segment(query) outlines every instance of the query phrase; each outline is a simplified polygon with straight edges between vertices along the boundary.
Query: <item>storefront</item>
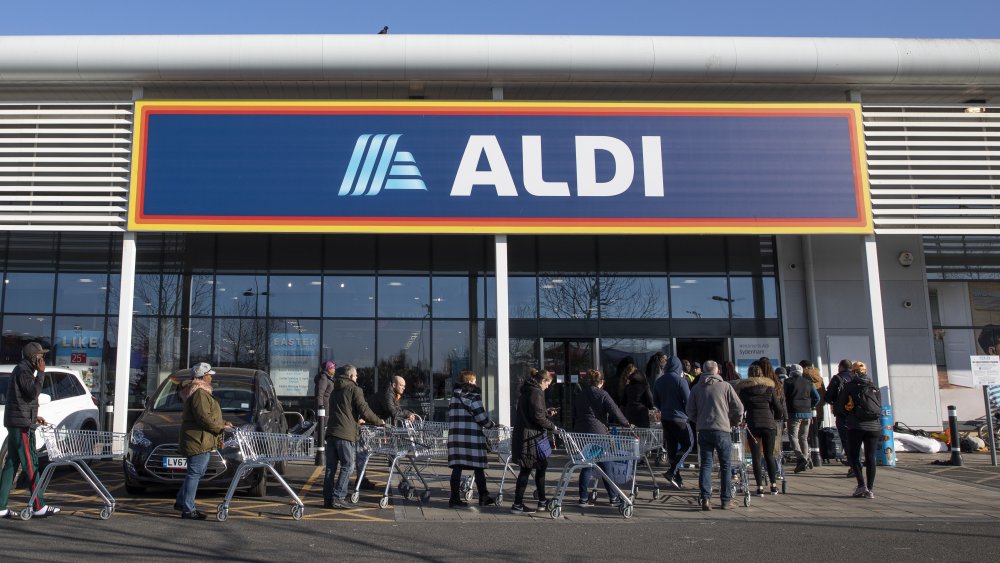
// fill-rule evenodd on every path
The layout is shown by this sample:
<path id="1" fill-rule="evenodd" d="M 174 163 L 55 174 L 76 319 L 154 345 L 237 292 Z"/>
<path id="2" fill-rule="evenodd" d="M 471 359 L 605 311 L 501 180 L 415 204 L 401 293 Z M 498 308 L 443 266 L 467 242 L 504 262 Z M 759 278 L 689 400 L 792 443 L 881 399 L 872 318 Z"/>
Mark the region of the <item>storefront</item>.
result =
<path id="1" fill-rule="evenodd" d="M 626 357 L 641 366 L 659 350 L 695 361 L 731 361 L 740 371 L 761 355 L 786 364 L 809 358 L 828 376 L 842 357 L 868 361 L 898 416 L 912 426 L 936 426 L 941 406 L 931 326 L 957 326 L 930 317 L 943 290 L 927 281 L 924 235 L 961 233 L 964 210 L 942 218 L 938 199 L 920 193 L 941 171 L 913 172 L 925 162 L 963 179 L 967 165 L 940 162 L 941 141 L 973 118 L 988 132 L 991 114 L 964 112 L 970 82 L 985 99 L 1000 82 L 1000 72 L 944 79 L 929 67 L 888 64 L 902 50 L 882 50 L 888 40 L 808 40 L 825 58 L 808 70 L 788 54 L 805 40 L 755 40 L 732 48 L 747 56 L 718 58 L 722 75 L 689 66 L 702 53 L 726 53 L 725 41 L 650 37 L 653 53 L 676 43 L 696 54 L 655 64 L 635 38 L 535 38 L 541 59 L 508 38 L 459 38 L 469 57 L 463 67 L 445 38 L 324 37 L 324 59 L 311 60 L 312 38 L 126 38 L 135 68 L 117 65 L 121 45 L 107 38 L 1 38 L 0 81 L 9 87 L 0 103 L 0 185 L 5 193 L 2 352 L 10 363 L 25 340 L 51 342 L 55 362 L 78 368 L 102 402 L 136 408 L 172 372 L 197 361 L 267 370 L 291 409 L 310 410 L 313 377 L 325 359 L 359 367 L 361 385 L 371 394 L 396 373 L 406 377 L 409 405 L 431 418 L 442 419 L 453 380 L 462 368 L 480 372 L 488 407 L 504 422 L 528 368 L 545 365 L 558 375 L 550 399 L 565 419 L 580 372 L 596 366 L 612 378 Z M 78 40 L 85 66 L 71 69 L 57 53 Z M 989 134 L 954 145 L 985 149 Z M 974 57 L 961 55 L 948 68 L 959 73 Z M 193 43 L 207 48 L 197 61 L 184 54 Z M 919 104 L 954 103 L 931 116 Z M 951 43 L 919 55 L 937 61 Z M 126 409 L 115 409 L 115 428 L 127 425 Z M 494 66 L 484 73 L 468 61 L 488 61 Z M 574 60 L 560 58 L 571 51 L 594 55 Z M 973 166 L 988 170 L 989 150 Z M 940 189 L 970 189 L 962 179 Z M 970 330 L 993 323 L 968 319 Z M 891 75 L 908 86 L 886 86 Z M 217 57 L 244 48 L 243 57 Z M 991 190 L 988 176 L 975 189 Z M 478 48 L 492 44 L 492 59 Z"/>

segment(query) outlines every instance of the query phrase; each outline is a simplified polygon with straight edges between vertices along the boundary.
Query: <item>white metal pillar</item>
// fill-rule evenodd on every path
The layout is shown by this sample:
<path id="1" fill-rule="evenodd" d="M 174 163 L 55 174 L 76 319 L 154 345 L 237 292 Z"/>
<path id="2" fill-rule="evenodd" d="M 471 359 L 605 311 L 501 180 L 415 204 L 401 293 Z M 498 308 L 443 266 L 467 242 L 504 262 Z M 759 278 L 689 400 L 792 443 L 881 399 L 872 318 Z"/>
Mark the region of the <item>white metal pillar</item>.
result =
<path id="1" fill-rule="evenodd" d="M 133 318 L 133 308 L 136 262 L 136 234 L 132 232 L 125 232 L 123 239 L 119 299 L 119 306 L 117 352 L 114 392 L 113 432 L 125 432 L 127 423 L 128 401 L 128 395 L 130 375 L 131 342 Z"/>
<path id="2" fill-rule="evenodd" d="M 874 382 L 881 388 L 889 389 L 890 398 L 887 402 L 891 402 L 891 381 L 889 377 L 887 355 L 880 277 L 876 243 L 874 235 L 869 235 L 864 237 L 866 285 L 869 295 L 871 306 L 874 353 L 874 369 L 871 373 Z"/>
<path id="3" fill-rule="evenodd" d="M 810 359 L 816 367 L 820 368 L 825 365 L 820 340 L 818 312 L 815 290 L 815 266 L 812 245 L 812 237 L 804 234 L 801 238 L 803 252 L 804 288 L 808 328 L 808 335 Z M 823 374 L 828 378 L 832 374 Z M 788 361 L 795 361 L 791 357 Z"/>
<path id="4" fill-rule="evenodd" d="M 511 396 L 510 381 L 510 360 L 508 270 L 508 245 L 506 235 L 495 235 L 495 246 L 496 316 L 497 364 L 497 398 L 498 420 L 499 424 L 510 425 L 512 419 L 510 409 Z"/>

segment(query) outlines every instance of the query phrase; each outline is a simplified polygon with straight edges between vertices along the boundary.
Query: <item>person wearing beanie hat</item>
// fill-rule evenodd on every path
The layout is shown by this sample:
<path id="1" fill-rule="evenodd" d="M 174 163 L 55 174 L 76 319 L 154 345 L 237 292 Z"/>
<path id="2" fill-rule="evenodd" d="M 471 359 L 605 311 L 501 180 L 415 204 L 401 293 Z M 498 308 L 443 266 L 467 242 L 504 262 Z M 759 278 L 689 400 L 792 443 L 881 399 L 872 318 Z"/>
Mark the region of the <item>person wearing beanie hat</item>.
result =
<path id="1" fill-rule="evenodd" d="M 0 518 L 14 518 L 15 512 L 7 508 L 8 497 L 13 484 L 15 474 L 20 467 L 27 477 L 30 491 L 35 492 L 38 470 L 35 437 L 35 428 L 40 424 L 46 424 L 45 418 L 38 416 L 39 399 L 44 378 L 45 366 L 44 355 L 50 351 L 37 342 L 29 342 L 22 349 L 22 360 L 12 370 L 7 390 L 6 404 L 4 414 L 4 425 L 8 431 L 6 447 L 8 454 L 3 464 L 2 475 L 0 479 Z M 49 516 L 61 512 L 59 508 L 45 504 L 40 493 L 32 506 L 34 516 Z"/>
<path id="2" fill-rule="evenodd" d="M 813 409 L 817 406 L 820 400 L 819 394 L 810 380 L 803 377 L 803 371 L 801 366 L 797 364 L 788 365 L 789 376 L 784 385 L 786 404 L 788 416 L 789 437 L 797 462 L 794 472 L 799 473 L 807 469 L 809 461 L 809 449 L 808 438 Z"/>

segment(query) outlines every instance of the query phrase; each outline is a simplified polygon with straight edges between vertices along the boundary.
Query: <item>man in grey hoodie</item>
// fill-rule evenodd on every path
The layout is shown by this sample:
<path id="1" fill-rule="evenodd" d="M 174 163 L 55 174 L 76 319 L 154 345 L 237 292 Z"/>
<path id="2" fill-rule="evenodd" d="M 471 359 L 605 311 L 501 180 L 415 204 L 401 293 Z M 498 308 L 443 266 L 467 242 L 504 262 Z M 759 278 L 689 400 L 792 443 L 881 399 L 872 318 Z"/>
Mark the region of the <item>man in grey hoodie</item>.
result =
<path id="1" fill-rule="evenodd" d="M 730 455 L 732 447 L 731 429 L 740 423 L 743 413 L 743 406 L 732 385 L 723 381 L 719 375 L 718 364 L 714 361 L 706 361 L 700 381 L 692 390 L 686 406 L 687 415 L 694 421 L 697 429 L 700 461 L 699 482 L 702 510 L 711 510 L 710 501 L 712 488 L 711 481 L 713 466 L 713 453 L 717 454 L 720 462 L 721 484 L 720 489 L 721 509 L 732 509 Z"/>

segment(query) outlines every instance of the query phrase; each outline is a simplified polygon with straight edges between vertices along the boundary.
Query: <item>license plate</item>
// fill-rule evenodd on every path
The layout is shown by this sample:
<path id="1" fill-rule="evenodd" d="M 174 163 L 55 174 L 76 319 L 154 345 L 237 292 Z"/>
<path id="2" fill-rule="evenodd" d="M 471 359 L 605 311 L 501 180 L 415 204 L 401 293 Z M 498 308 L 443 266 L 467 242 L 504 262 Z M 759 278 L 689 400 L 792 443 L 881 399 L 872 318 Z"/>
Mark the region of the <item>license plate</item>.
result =
<path id="1" fill-rule="evenodd" d="M 187 458 L 183 457 L 163 457 L 163 467 L 167 469 L 176 470 L 186 470 L 187 466 Z"/>

